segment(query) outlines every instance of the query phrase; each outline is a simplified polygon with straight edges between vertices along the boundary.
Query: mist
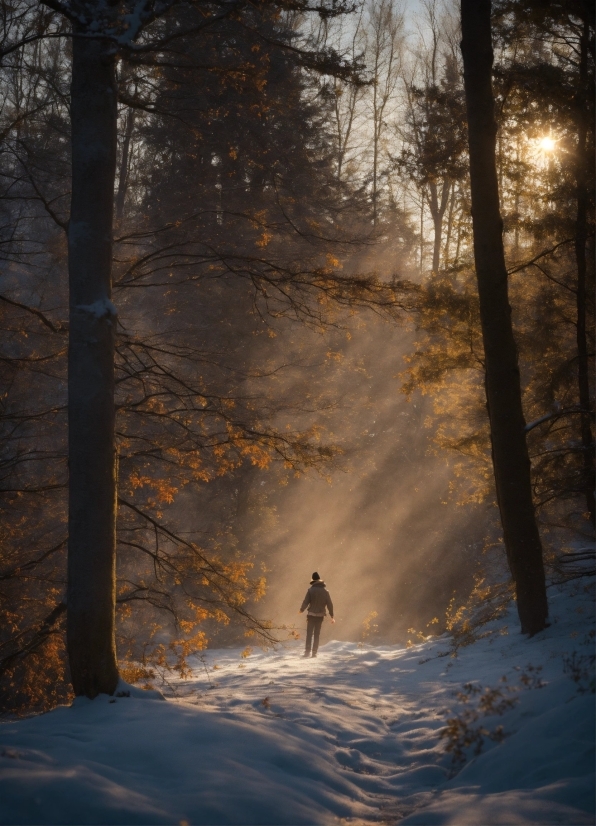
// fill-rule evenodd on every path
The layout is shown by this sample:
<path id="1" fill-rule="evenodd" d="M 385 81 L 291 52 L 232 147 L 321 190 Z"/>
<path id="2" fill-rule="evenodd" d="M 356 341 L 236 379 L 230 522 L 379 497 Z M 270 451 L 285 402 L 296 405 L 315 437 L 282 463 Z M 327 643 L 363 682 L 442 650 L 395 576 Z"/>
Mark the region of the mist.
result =
<path id="1" fill-rule="evenodd" d="M 444 613 L 452 597 L 464 599 L 471 589 L 482 546 L 490 525 L 488 506 L 457 506 L 449 486 L 454 473 L 448 456 L 435 450 L 430 420 L 433 398 L 416 394 L 410 401 L 401 391 L 399 374 L 406 366 L 404 359 L 414 348 L 413 331 L 369 317 L 367 324 L 354 332 L 344 351 L 345 369 L 337 370 L 335 391 L 342 401 L 327 424 L 344 448 L 338 467 L 322 475 L 312 471 L 281 486 L 275 477 L 263 471 L 254 483 L 257 492 L 265 493 L 275 509 L 271 525 L 258 542 L 258 556 L 266 561 L 267 593 L 256 609 L 259 615 L 271 619 L 276 626 L 300 629 L 304 623 L 297 613 L 313 572 L 318 571 L 330 590 L 336 611 L 336 624 L 324 626 L 323 638 L 385 642 L 407 642 L 409 627 L 428 634 L 444 628 Z M 439 623 L 427 630 L 427 624 L 437 616 Z"/>

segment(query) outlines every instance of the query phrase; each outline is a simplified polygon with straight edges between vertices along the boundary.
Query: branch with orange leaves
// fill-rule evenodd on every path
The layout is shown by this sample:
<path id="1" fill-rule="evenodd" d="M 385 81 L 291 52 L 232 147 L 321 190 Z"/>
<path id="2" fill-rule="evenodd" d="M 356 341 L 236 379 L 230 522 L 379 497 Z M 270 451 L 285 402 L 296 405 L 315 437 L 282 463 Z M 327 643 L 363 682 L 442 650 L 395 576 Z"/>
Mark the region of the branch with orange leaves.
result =
<path id="1" fill-rule="evenodd" d="M 258 598 L 262 592 L 263 584 L 261 580 L 250 580 L 247 571 L 253 565 L 249 562 L 239 566 L 238 562 L 228 565 L 215 557 L 211 557 L 195 543 L 186 539 L 136 504 L 119 497 L 119 504 L 127 508 L 152 528 L 156 537 L 162 536 L 176 547 L 183 548 L 198 563 L 198 567 L 190 573 L 184 564 L 178 565 L 175 555 L 162 549 L 157 538 L 155 549 L 151 549 L 141 542 L 131 543 L 124 539 L 123 544 L 132 547 L 151 558 L 155 566 L 177 580 L 177 587 L 186 598 L 204 604 L 211 613 L 218 610 L 231 611 L 252 634 L 256 634 L 265 642 L 270 644 L 277 641 L 270 623 L 255 616 L 244 606 L 250 594 Z M 179 622 L 172 592 L 159 587 L 160 599 L 150 586 L 130 582 L 132 589 L 118 598 L 120 602 L 137 599 L 151 600 L 154 607 L 165 609 Z M 167 607 L 163 601 L 163 595 L 167 596 Z"/>

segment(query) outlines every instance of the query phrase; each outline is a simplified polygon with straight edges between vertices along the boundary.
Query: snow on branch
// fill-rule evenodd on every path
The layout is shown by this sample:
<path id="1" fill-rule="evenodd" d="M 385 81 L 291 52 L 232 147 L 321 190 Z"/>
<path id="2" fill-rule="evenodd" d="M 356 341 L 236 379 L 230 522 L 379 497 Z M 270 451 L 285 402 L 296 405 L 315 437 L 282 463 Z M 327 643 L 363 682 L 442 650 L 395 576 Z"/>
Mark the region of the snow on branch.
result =
<path id="1" fill-rule="evenodd" d="M 117 309 L 111 300 L 107 297 L 103 297 L 88 305 L 77 305 L 76 310 L 87 313 L 98 319 L 107 318 L 115 318 L 117 315 Z"/>
<path id="2" fill-rule="evenodd" d="M 120 6 L 115 6 L 106 0 L 98 0 L 94 2 L 81 3 L 65 0 L 42 0 L 43 4 L 67 18 L 77 27 L 76 36 L 108 39 L 123 47 L 130 46 L 147 24 L 162 16 L 180 0 L 140 0 Z"/>
<path id="3" fill-rule="evenodd" d="M 563 410 L 558 409 L 539 418 L 527 424 L 524 429 L 525 432 L 529 432 L 536 427 L 545 422 L 567 415 L 578 413 L 588 413 L 592 412 L 584 409 L 579 406 L 574 406 Z"/>

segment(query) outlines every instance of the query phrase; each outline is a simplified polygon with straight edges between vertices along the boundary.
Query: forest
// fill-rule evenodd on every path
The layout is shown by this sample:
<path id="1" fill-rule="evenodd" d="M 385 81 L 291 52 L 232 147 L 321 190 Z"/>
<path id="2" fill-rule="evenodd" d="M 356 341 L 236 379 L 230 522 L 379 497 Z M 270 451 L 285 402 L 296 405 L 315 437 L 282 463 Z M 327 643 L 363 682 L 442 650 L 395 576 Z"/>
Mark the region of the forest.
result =
<path id="1" fill-rule="evenodd" d="M 31 720 L 80 699 L 168 689 L 217 668 L 216 652 L 239 652 L 240 664 L 276 651 L 302 651 L 305 621 L 297 612 L 313 571 L 320 571 L 334 597 L 336 625 L 323 624 L 323 644 L 406 652 L 450 638 L 455 651 L 481 639 L 505 617 L 529 651 L 551 632 L 555 589 L 584 594 L 594 576 L 594 113 L 595 11 L 588 0 L 30 0 L 0 0 L 0 721 Z M 211 813 L 195 823 L 283 822 L 260 811 L 253 817 Z M 71 820 L 75 822 L 175 822 L 139 808 L 137 820 Z M 593 653 L 573 659 L 578 685 L 594 665 Z M 5 822 L 70 822 L 16 811 Z M 283 823 L 329 822 L 296 809 Z"/>
<path id="2" fill-rule="evenodd" d="M 462 56 L 459 8 L 434 0 L 408 6 L 395 0 L 369 0 L 362 4 L 151 2 L 135 5 L 52 2 L 3 2 L 1 37 L 2 487 L 0 689 L 4 711 L 47 709 L 73 695 L 113 691 L 118 670 L 132 681 L 186 668 L 187 655 L 208 646 L 270 644 L 295 633 L 292 591 L 310 568 L 323 567 L 353 611 L 345 611 L 344 638 L 406 643 L 409 633 L 464 629 L 480 603 L 487 620 L 516 596 L 523 631 L 540 631 L 547 615 L 544 572 L 568 579 L 586 555 L 594 525 L 593 380 L 594 336 L 594 14 L 590 3 L 497 2 L 489 26 L 488 88 L 472 88 L 483 59 L 472 27 L 470 53 Z M 489 92 L 487 115 L 472 98 Z"/>

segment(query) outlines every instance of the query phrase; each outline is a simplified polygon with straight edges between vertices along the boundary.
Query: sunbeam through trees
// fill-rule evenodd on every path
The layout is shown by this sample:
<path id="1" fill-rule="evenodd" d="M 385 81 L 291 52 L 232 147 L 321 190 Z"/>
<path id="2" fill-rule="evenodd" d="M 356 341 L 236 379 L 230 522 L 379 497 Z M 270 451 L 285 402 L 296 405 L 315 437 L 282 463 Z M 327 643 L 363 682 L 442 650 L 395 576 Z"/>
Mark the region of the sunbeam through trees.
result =
<path id="1" fill-rule="evenodd" d="M 0 22 L 0 511 L 0 705 L 5 715 L 46 711 L 77 696 L 115 695 L 120 680 L 150 687 L 171 675 L 189 675 L 189 657 L 208 648 L 274 646 L 296 638 L 295 580 L 319 569 L 333 582 L 337 640 L 363 644 L 407 644 L 447 632 L 461 641 L 517 604 L 521 632 L 533 638 L 548 626 L 547 583 L 585 580 L 594 527 L 594 8 L 585 0 L 545 3 L 540 0 L 385 0 L 150 0 L 96 3 L 91 0 L 4 0 Z"/>

